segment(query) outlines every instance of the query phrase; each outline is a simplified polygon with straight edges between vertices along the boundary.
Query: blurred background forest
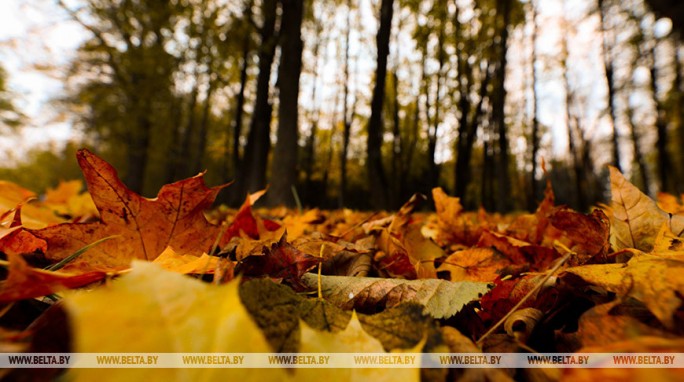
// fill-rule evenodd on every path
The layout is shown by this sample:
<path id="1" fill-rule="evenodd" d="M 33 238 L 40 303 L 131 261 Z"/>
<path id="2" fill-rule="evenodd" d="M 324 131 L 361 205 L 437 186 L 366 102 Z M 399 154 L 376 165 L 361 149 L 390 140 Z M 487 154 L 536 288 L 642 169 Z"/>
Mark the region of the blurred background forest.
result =
<path id="1" fill-rule="evenodd" d="M 76 37 L 74 52 L 58 52 L 64 60 L 27 59 L 22 70 L 31 70 L 61 84 L 41 110 L 42 120 L 21 110 L 26 96 L 12 87 L 12 70 L 0 71 L 0 123 L 6 136 L 23 142 L 6 144 L 5 150 L 22 145 L 20 152 L 4 156 L 0 177 L 40 192 L 61 180 L 80 177 L 74 154 L 78 147 L 89 147 L 115 165 L 127 186 L 152 197 L 161 185 L 206 171 L 209 184 L 236 181 L 221 196 L 223 202 L 238 205 L 248 193 L 270 185 L 267 203 L 294 205 L 293 188 L 307 207 L 397 208 L 415 192 L 427 193 L 437 185 L 462 198 L 464 206 L 503 212 L 535 208 L 544 191 L 543 161 L 559 201 L 582 211 L 605 198 L 607 163 L 619 168 L 646 193 L 684 193 L 684 115 L 683 3 L 673 0 L 175 0 L 59 0 L 55 2 L 25 0 L 18 10 L 48 14 L 38 31 L 2 39 L 2 65 L 25 53 L 30 41 Z M 51 125 L 67 126 L 65 135 L 52 143 L 30 144 L 21 129 L 44 135 Z M 61 25 L 69 25 L 73 33 L 59 37 Z"/>

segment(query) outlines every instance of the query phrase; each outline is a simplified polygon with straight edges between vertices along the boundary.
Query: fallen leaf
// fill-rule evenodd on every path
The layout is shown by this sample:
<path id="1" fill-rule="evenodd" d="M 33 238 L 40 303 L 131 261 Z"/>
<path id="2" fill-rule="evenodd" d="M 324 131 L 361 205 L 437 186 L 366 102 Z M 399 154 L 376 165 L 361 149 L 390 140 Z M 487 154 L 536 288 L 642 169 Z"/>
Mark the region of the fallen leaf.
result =
<path id="1" fill-rule="evenodd" d="M 499 276 L 498 272 L 511 264 L 510 260 L 498 251 L 491 248 L 470 248 L 461 251 L 455 252 L 444 260 L 437 270 L 437 272 L 447 271 L 450 276 L 449 281 L 470 281 L 489 282 L 493 281 Z"/>
<path id="2" fill-rule="evenodd" d="M 604 261 L 610 247 L 609 239 L 610 235 L 610 221 L 604 212 L 599 209 L 595 209 L 591 214 L 587 215 L 576 212 L 566 208 L 561 208 L 553 213 L 549 218 L 552 225 L 563 232 L 572 241 L 566 244 L 577 255 L 569 260 L 569 265 L 581 265 L 593 258 L 600 259 Z"/>
<path id="3" fill-rule="evenodd" d="M 673 313 L 678 309 L 682 302 L 681 296 L 684 296 L 684 278 L 680 276 L 684 271 L 684 262 L 646 254 L 636 254 L 625 264 L 607 264 L 587 265 L 569 268 L 565 272 L 571 273 L 580 277 L 588 283 L 599 286 L 609 291 L 617 293 L 620 297 L 632 297 L 644 303 L 655 316 L 668 328 L 674 327 Z"/>
<path id="4" fill-rule="evenodd" d="M 284 280 L 296 287 L 302 287 L 300 280 L 303 274 L 321 262 L 321 258 L 308 255 L 303 253 L 287 242 L 287 235 L 284 233 L 280 240 L 268 247 L 260 254 L 254 254 L 245 258 L 237 264 L 236 271 L 247 277 L 258 277 L 267 276 L 276 280 Z"/>
<path id="5" fill-rule="evenodd" d="M 8 278 L 0 283 L 0 303 L 6 303 L 26 299 L 39 297 L 49 295 L 65 289 L 78 288 L 102 280 L 106 277 L 106 273 L 102 272 L 90 272 L 79 274 L 73 274 L 47 271 L 30 267 L 20 255 L 9 252 L 7 254 L 9 261 L 9 273 Z"/>
<path id="6" fill-rule="evenodd" d="M 171 247 L 168 247 L 152 262 L 167 270 L 183 274 L 200 274 L 213 273 L 217 267 L 219 258 L 214 256 L 210 256 L 204 253 L 199 257 L 192 255 L 184 255 L 176 253 Z"/>
<path id="7" fill-rule="evenodd" d="M 612 207 L 613 215 L 611 233 L 611 243 L 615 251 L 626 248 L 633 248 L 647 252 L 652 250 L 655 238 L 661 226 L 666 223 L 677 236 L 681 236 L 684 232 L 684 215 L 672 215 L 660 209 L 655 202 L 628 181 L 624 177 L 616 168 L 610 167 Z"/>
<path id="8" fill-rule="evenodd" d="M 153 260 L 169 246 L 179 253 L 199 256 L 210 249 L 218 234 L 218 227 L 211 225 L 203 215 L 203 210 L 210 207 L 217 194 L 224 186 L 206 188 L 202 174 L 162 187 L 156 199 L 148 199 L 132 192 L 122 183 L 113 167 L 100 158 L 86 150 L 80 150 L 77 156 L 90 192 L 100 213 L 101 220 L 93 223 L 65 223 L 33 231 L 34 235 L 48 242 L 47 259 L 54 261 L 61 260 L 82 247 L 108 236 L 117 235 L 121 238 L 110 240 L 92 249 L 66 266 L 70 269 L 97 270 L 115 270 L 127 268 L 133 259 Z"/>
<path id="9" fill-rule="evenodd" d="M 0 181 L 0 215 L 4 215 L 20 206 L 22 207 L 23 213 L 22 219 L 26 228 L 36 229 L 64 222 L 65 220 L 54 214 L 54 212 L 36 200 L 37 196 L 35 193 L 11 182 L 4 181 Z"/>
<path id="10" fill-rule="evenodd" d="M 92 353 L 231 353 L 266 353 L 272 351 L 266 340 L 241 303 L 238 293 L 238 280 L 219 286 L 210 285 L 173 272 L 162 270 L 158 265 L 134 260 L 131 272 L 107 285 L 87 293 L 77 291 L 66 293 L 63 302 L 73 329 L 73 352 Z M 213 369 L 209 368 L 175 369 L 112 369 L 105 373 L 97 369 L 76 369 L 69 369 L 67 377 L 71 380 L 126 381 L 144 381 L 157 380 L 174 381 L 223 379 L 238 380 L 280 380 L 286 377 L 283 369 L 265 369 L 258 372 L 248 369 Z"/>
<path id="11" fill-rule="evenodd" d="M 81 180 L 73 180 L 71 181 L 63 181 L 59 183 L 57 187 L 46 190 L 44 202 L 45 205 L 60 215 L 78 219 L 93 217 L 98 217 L 99 213 L 89 193 L 88 192 L 82 193 L 83 185 Z"/>
<path id="12" fill-rule="evenodd" d="M 452 282 L 434 279 L 412 280 L 388 279 L 363 277 L 321 276 L 321 287 L 324 298 L 342 309 L 348 310 L 353 308 L 362 311 L 375 311 L 379 309 L 392 307 L 404 302 L 415 302 L 424 306 L 424 313 L 438 319 L 451 317 L 459 311 L 463 306 L 488 290 L 486 283 L 468 282 Z M 316 288 L 318 284 L 318 277 L 312 274 L 302 276 L 302 282 L 310 288 Z"/>
<path id="13" fill-rule="evenodd" d="M 402 352 L 386 353 L 380 341 L 365 332 L 355 312 L 345 330 L 335 333 L 313 330 L 306 324 L 302 322 L 301 347 L 301 352 L 320 353 L 370 353 L 382 355 L 393 354 Z M 296 377 L 307 380 L 344 381 L 369 380 L 376 381 L 420 381 L 420 361 L 416 360 L 417 368 L 353 368 L 339 369 L 332 373 L 327 372 L 323 373 L 324 370 L 310 369 L 299 369 L 296 373 Z M 419 343 L 415 348 L 406 350 L 407 353 L 419 353 L 424 343 Z"/>

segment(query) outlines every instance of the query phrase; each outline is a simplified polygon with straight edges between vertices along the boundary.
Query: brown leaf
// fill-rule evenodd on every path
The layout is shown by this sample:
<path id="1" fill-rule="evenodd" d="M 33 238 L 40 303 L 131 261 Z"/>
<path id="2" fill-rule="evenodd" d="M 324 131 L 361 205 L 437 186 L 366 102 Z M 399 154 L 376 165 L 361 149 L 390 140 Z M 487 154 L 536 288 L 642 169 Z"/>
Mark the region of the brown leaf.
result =
<path id="1" fill-rule="evenodd" d="M 286 234 L 284 233 L 279 242 L 272 244 L 270 248 L 265 247 L 262 253 L 249 256 L 239 262 L 236 268 L 236 272 L 239 272 L 248 277 L 256 277 L 267 276 L 277 280 L 284 280 L 289 282 L 296 287 L 302 287 L 300 280 L 303 274 L 321 262 L 321 258 L 310 256 L 298 250 L 286 240 Z"/>
<path id="2" fill-rule="evenodd" d="M 424 313 L 436 318 L 448 318 L 457 313 L 464 305 L 487 291 L 487 284 L 474 282 L 452 282 L 434 279 L 414 280 L 387 279 L 379 278 L 331 276 L 321 276 L 321 286 L 323 295 L 327 300 L 343 309 L 355 309 L 368 312 L 374 312 L 380 309 L 392 307 L 404 302 L 415 302 L 421 304 L 424 308 Z M 301 280 L 310 288 L 317 288 L 318 282 L 318 276 L 311 274 L 306 274 Z"/>
<path id="3" fill-rule="evenodd" d="M 648 252 L 652 249 L 655 238 L 661 226 L 666 223 L 677 236 L 681 236 L 684 232 L 684 215 L 672 215 L 660 209 L 655 202 L 628 181 L 624 177 L 616 168 L 610 167 L 612 206 L 613 212 L 611 242 L 615 250 L 627 248 L 633 248 Z"/>
<path id="4" fill-rule="evenodd" d="M 563 232 L 572 242 L 567 245 L 579 256 L 570 259 L 569 265 L 580 265 L 586 262 L 592 258 L 600 259 L 604 259 L 608 252 L 610 247 L 609 239 L 610 233 L 610 223 L 608 218 L 602 210 L 596 209 L 589 215 L 582 214 L 565 208 L 563 208 L 554 212 L 549 218 L 552 225 Z"/>
<path id="5" fill-rule="evenodd" d="M 100 213 L 101 221 L 86 224 L 65 223 L 33 231 L 34 234 L 48 243 L 47 259 L 54 261 L 62 260 L 80 248 L 108 236 L 119 235 L 117 239 L 109 240 L 93 248 L 66 266 L 70 269 L 97 270 L 127 269 L 133 259 L 153 260 L 169 246 L 179 253 L 198 256 L 209 250 L 218 234 L 218 228 L 210 224 L 203 215 L 203 210 L 211 206 L 217 194 L 224 186 L 209 188 L 205 185 L 202 174 L 162 187 L 155 199 L 148 199 L 132 192 L 121 182 L 112 166 L 87 150 L 79 150 L 77 157 L 90 192 Z"/>

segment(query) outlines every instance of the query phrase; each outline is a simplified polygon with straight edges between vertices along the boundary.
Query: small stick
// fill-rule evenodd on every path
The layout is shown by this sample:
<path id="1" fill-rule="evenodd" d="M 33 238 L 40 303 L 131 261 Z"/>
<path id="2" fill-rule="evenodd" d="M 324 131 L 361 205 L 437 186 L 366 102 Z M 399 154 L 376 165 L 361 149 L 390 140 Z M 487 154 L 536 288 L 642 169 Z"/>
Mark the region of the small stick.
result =
<path id="1" fill-rule="evenodd" d="M 554 245 L 555 244 L 568 251 L 568 252 L 547 274 L 537 285 L 520 300 L 511 310 L 483 335 L 480 338 L 477 342 L 478 345 L 481 345 L 482 341 L 494 332 L 500 326 L 518 309 L 534 294 L 538 291 L 555 272 L 575 253 L 569 249 L 561 243 L 555 241 Z"/>

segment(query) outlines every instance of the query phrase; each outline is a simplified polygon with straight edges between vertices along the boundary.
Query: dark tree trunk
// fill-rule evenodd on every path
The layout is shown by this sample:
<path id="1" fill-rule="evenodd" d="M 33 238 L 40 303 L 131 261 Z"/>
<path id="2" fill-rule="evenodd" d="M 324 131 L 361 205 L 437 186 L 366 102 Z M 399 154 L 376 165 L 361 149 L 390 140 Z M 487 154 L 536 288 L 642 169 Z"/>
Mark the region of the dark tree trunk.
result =
<path id="1" fill-rule="evenodd" d="M 604 0 L 598 0 L 598 7 L 600 24 L 600 28 L 602 35 L 602 43 L 604 66 L 605 73 L 608 91 L 608 106 L 612 129 L 612 164 L 619 170 L 621 170 L 620 160 L 619 139 L 619 135 L 616 124 L 617 114 L 615 103 L 615 98 L 616 94 L 615 87 L 613 61 L 609 46 L 605 21 L 606 10 L 605 9 Z"/>
<path id="2" fill-rule="evenodd" d="M 400 113 L 400 105 L 398 97 L 398 78 L 395 68 L 392 72 L 392 109 L 392 128 L 393 126 L 392 134 L 393 138 L 392 145 L 392 159 L 391 178 L 393 181 L 391 185 L 390 205 L 394 206 L 400 203 L 400 190 L 401 184 L 399 183 L 400 165 L 402 153 L 401 148 L 402 143 Z"/>
<path id="3" fill-rule="evenodd" d="M 656 52 L 657 40 L 654 40 L 648 54 L 650 61 L 650 79 L 649 84 L 656 111 L 656 118 L 655 125 L 657 133 L 657 138 L 656 145 L 658 156 L 658 175 L 660 186 L 660 192 L 676 193 L 677 189 L 674 173 L 674 169 L 668 149 L 668 145 L 669 137 L 665 112 L 663 109 L 662 104 L 658 98 L 659 89 L 658 80 L 658 73 L 656 57 Z"/>
<path id="4" fill-rule="evenodd" d="M 446 58 L 444 48 L 445 20 L 441 20 L 437 43 L 438 69 L 436 79 L 436 85 L 434 101 L 434 117 L 431 124 L 427 124 L 428 130 L 428 184 L 431 188 L 437 186 L 439 179 L 439 168 L 436 162 L 435 158 L 439 125 L 441 121 L 440 110 L 441 112 L 441 95 L 443 75 L 443 70 Z M 446 8 L 446 4 L 439 2 L 442 7 Z"/>
<path id="5" fill-rule="evenodd" d="M 151 116 L 147 113 L 150 106 L 144 106 L 139 112 L 137 118 L 136 129 L 132 133 L 128 153 L 128 161 L 127 174 L 125 180 L 126 185 L 132 191 L 142 195 L 144 188 L 145 172 L 148 160 L 148 151 L 150 138 L 150 134 L 152 127 Z M 149 101 L 138 100 L 145 105 L 149 105 Z"/>
<path id="6" fill-rule="evenodd" d="M 277 41 L 275 28 L 277 15 L 278 0 L 263 0 L 262 7 L 263 22 L 260 28 L 259 69 L 257 80 L 256 97 L 247 143 L 243 156 L 243 165 L 240 169 L 232 200 L 232 204 L 240 204 L 244 199 L 245 193 L 257 191 L 264 188 L 266 184 L 266 171 L 268 156 L 270 148 L 270 126 L 272 114 L 272 108 L 269 97 L 271 70 Z"/>
<path id="7" fill-rule="evenodd" d="M 536 47 L 538 30 L 536 18 L 537 14 L 536 8 L 534 0 L 530 0 L 530 5 L 532 22 L 531 49 L 532 83 L 532 127 L 530 136 L 531 146 L 531 162 L 530 185 L 530 196 L 528 200 L 528 208 L 531 212 L 536 209 L 537 205 L 538 194 L 536 177 L 537 167 L 537 157 L 540 143 L 539 138 L 538 102 L 536 89 L 537 79 L 537 72 L 536 68 L 537 52 Z"/>
<path id="8" fill-rule="evenodd" d="M 301 29 L 304 7 L 304 0 L 280 0 L 282 5 L 282 14 L 280 32 L 281 53 L 278 75 L 279 99 L 277 141 L 275 146 L 271 170 L 271 188 L 268 199 L 271 205 L 278 205 L 295 206 L 295 201 L 292 189 L 296 184 L 298 176 L 297 166 L 298 150 L 298 117 L 299 81 L 301 73 L 303 44 L 301 36 Z"/>
<path id="9" fill-rule="evenodd" d="M 507 131 L 507 127 L 505 121 L 505 105 L 506 95 L 505 82 L 507 66 L 508 30 L 510 19 L 511 0 L 499 0 L 497 8 L 501 18 L 500 32 L 499 59 L 496 69 L 497 76 L 492 101 L 492 118 L 495 125 L 498 136 L 497 186 L 497 210 L 501 212 L 506 212 L 510 209 L 511 203 L 511 184 L 509 172 L 509 153 Z"/>
<path id="10" fill-rule="evenodd" d="M 372 207 L 378 209 L 387 208 L 387 190 L 388 184 L 382 162 L 383 124 L 383 107 L 385 95 L 385 89 L 387 70 L 387 60 L 389 53 L 389 44 L 393 11 L 393 0 L 381 0 L 379 27 L 376 38 L 377 48 L 377 64 L 375 72 L 375 82 L 371 104 L 371 114 L 368 126 L 367 155 L 367 167 Z"/>
<path id="11" fill-rule="evenodd" d="M 641 188 L 647 195 L 651 195 L 650 182 L 647 170 L 645 159 L 642 152 L 640 142 L 641 140 L 637 125 L 634 120 L 634 111 L 630 104 L 628 99 L 625 99 L 627 123 L 629 124 L 631 138 L 633 146 L 634 158 L 634 162 L 636 163 L 639 173 Z"/>
<path id="12" fill-rule="evenodd" d="M 351 21 L 351 10 L 352 0 L 347 0 L 347 24 L 345 34 L 345 47 L 344 70 L 343 109 L 343 126 L 342 147 L 340 155 L 340 167 L 341 171 L 340 178 L 340 187 L 338 197 L 338 207 L 343 208 L 345 203 L 345 199 L 347 188 L 347 159 L 350 140 L 350 135 L 354 114 L 354 110 L 352 110 L 352 115 L 349 116 L 348 106 L 349 88 L 350 74 L 349 67 L 350 51 L 349 47 L 350 43 Z"/>
<path id="13" fill-rule="evenodd" d="M 233 176 L 237 175 L 241 166 L 240 143 L 244 113 L 245 95 L 248 77 L 249 59 L 251 52 L 251 38 L 249 33 L 245 33 L 242 48 L 242 59 L 240 71 L 240 86 L 236 101 L 235 114 L 232 129 L 233 136 L 232 139 L 232 154 Z M 245 18 L 251 19 L 251 0 L 246 7 Z M 228 160 L 226 160 L 225 176 L 227 176 L 229 172 Z M 230 141 L 226 138 L 226 145 Z"/>
<path id="14" fill-rule="evenodd" d="M 562 40 L 560 63 L 563 77 L 563 85 L 565 92 L 565 118 L 567 130 L 568 146 L 571 159 L 571 167 L 573 170 L 573 177 L 575 184 L 575 190 L 574 194 L 576 198 L 575 203 L 575 207 L 580 211 L 586 211 L 587 205 L 584 189 L 581 185 L 586 174 L 583 173 L 583 167 L 581 161 L 580 153 L 572 126 L 573 120 L 571 110 L 573 103 L 573 94 L 570 86 L 568 62 L 568 54 L 567 37 L 567 30 Z"/>
<path id="15" fill-rule="evenodd" d="M 197 144 L 191 167 L 193 174 L 188 175 L 194 175 L 203 170 L 202 165 L 206 151 L 211 110 L 211 100 L 217 84 L 215 79 L 214 81 L 210 81 L 209 88 L 206 95 L 202 109 L 202 114 L 199 127 L 198 134 Z"/>

